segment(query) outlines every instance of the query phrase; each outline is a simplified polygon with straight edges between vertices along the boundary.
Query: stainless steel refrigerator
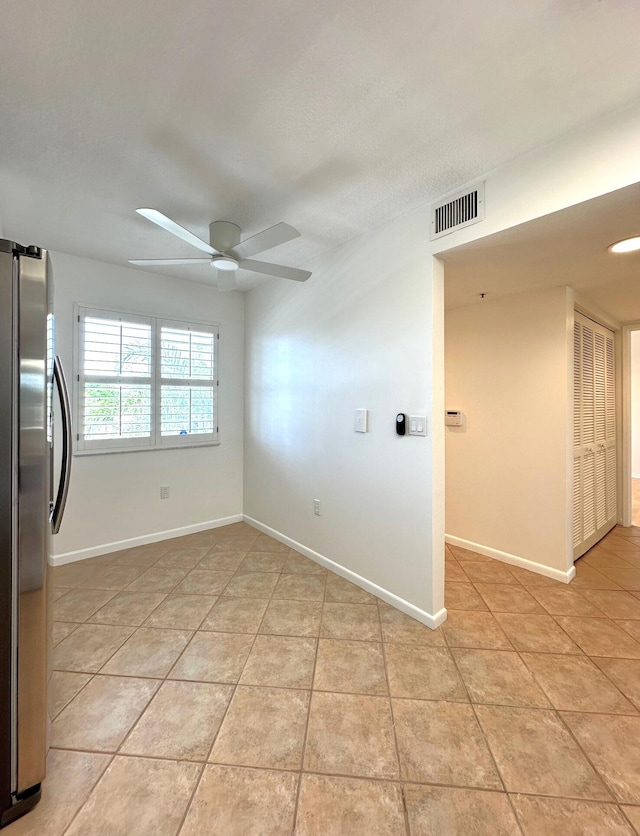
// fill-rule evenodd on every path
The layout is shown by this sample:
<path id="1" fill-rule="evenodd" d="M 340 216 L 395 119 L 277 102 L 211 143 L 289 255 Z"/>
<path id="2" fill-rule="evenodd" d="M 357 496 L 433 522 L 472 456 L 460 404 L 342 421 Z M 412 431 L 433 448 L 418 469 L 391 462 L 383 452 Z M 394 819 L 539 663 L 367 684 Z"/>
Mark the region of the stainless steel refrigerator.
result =
<path id="1" fill-rule="evenodd" d="M 47 693 L 49 645 L 48 567 L 50 535 L 59 529 L 68 492 L 71 458 L 71 430 L 69 402 L 60 361 L 54 354 L 53 284 L 47 251 L 34 246 L 24 247 L 14 242 L 0 239 L 0 828 L 29 811 L 39 801 L 47 751 Z M 54 477 L 53 440 L 54 380 L 57 385 L 62 416 L 60 477 Z"/>

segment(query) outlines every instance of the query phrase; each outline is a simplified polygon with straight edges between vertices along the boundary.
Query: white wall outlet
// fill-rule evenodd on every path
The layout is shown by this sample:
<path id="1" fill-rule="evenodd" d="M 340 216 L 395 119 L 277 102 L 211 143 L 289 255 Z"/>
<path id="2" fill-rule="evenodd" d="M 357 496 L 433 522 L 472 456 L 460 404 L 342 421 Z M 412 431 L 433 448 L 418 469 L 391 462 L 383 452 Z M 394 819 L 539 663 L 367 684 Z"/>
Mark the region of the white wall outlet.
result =
<path id="1" fill-rule="evenodd" d="M 313 506 L 314 514 L 320 516 L 322 511 L 321 510 L 321 504 L 320 500 L 314 498 L 313 502 Z"/>
<path id="2" fill-rule="evenodd" d="M 160 487 L 160 499 L 163 500 L 169 499 L 170 495 L 170 487 L 169 485 L 165 485 Z"/>
<path id="3" fill-rule="evenodd" d="M 427 436 L 427 420 L 426 416 L 421 416 L 409 415 L 409 435 L 420 436 Z"/>
<path id="4" fill-rule="evenodd" d="M 366 409 L 360 408 L 355 410 L 355 414 L 354 427 L 355 432 L 364 433 L 368 433 L 368 410 Z"/>

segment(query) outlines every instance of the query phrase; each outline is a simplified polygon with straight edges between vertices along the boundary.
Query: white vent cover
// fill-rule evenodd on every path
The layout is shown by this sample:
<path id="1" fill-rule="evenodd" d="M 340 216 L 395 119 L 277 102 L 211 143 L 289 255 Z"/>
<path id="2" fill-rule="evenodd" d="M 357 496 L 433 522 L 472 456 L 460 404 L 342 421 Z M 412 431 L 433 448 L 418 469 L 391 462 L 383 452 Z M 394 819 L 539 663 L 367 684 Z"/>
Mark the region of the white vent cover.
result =
<path id="1" fill-rule="evenodd" d="M 467 190 L 437 203 L 432 206 L 431 227 L 431 241 L 454 231 L 474 224 L 484 219 L 484 181 Z"/>

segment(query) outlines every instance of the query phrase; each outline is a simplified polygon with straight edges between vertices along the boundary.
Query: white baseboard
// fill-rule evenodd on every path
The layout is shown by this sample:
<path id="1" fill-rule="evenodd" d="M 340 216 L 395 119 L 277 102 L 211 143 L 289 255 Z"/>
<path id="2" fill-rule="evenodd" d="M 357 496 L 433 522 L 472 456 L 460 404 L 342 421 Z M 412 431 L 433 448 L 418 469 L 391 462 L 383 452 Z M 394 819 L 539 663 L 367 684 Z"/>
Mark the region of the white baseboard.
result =
<path id="1" fill-rule="evenodd" d="M 244 515 L 244 521 L 273 538 L 285 544 L 321 565 L 381 599 L 420 622 L 434 630 L 446 620 L 447 612 L 444 607 L 435 614 L 430 614 L 391 592 L 381 587 L 347 568 L 316 552 L 291 538 L 251 517 Z"/>
<path id="2" fill-rule="evenodd" d="M 51 559 L 52 566 L 61 565 L 143 545 L 186 535 L 243 521 L 243 514 L 239 514 L 227 517 L 204 522 L 169 530 L 162 531 L 118 541 L 102 544 L 97 546 L 59 554 L 53 555 Z"/>
<path id="3" fill-rule="evenodd" d="M 479 544 L 451 535 L 445 534 L 445 542 L 449 544 L 493 558 L 498 560 L 568 584 L 575 577 L 576 571 L 573 565 L 566 571 L 558 570 L 524 558 Z"/>

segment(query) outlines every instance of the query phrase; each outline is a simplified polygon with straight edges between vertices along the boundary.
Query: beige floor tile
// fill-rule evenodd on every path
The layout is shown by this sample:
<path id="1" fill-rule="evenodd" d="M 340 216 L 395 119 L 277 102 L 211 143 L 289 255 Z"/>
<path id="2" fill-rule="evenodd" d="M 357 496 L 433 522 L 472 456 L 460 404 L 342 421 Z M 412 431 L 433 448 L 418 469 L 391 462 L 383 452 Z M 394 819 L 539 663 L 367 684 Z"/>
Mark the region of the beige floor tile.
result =
<path id="1" fill-rule="evenodd" d="M 175 548 L 165 552 L 155 565 L 159 568 L 179 568 L 188 570 L 193 569 L 208 552 L 207 547 L 189 547 L 185 548 Z"/>
<path id="2" fill-rule="evenodd" d="M 296 552 L 291 550 L 286 557 L 285 563 L 283 569 L 284 574 L 319 574 L 324 575 L 327 571 L 324 567 Z"/>
<path id="3" fill-rule="evenodd" d="M 197 632 L 171 672 L 168 678 L 196 681 L 227 683 L 237 683 L 249 653 L 254 637 L 246 634 Z"/>
<path id="4" fill-rule="evenodd" d="M 391 696 L 419 699 L 446 700 L 468 702 L 467 692 L 456 668 L 451 652 L 446 648 L 418 645 L 385 643 L 385 655 Z"/>
<path id="5" fill-rule="evenodd" d="M 172 593 L 166 596 L 160 605 L 149 617 L 145 623 L 145 627 L 152 627 L 172 629 L 193 630 L 198 629 L 216 601 L 218 600 L 216 596 L 200 595 L 188 595 Z"/>
<path id="6" fill-rule="evenodd" d="M 280 576 L 273 592 L 274 599 L 286 599 L 310 601 L 321 601 L 324 599 L 325 587 L 325 576 L 297 573 L 299 574 L 283 575 Z"/>
<path id="7" fill-rule="evenodd" d="M 153 677 L 165 677 L 173 665 L 189 642 L 192 635 L 190 631 L 168 630 L 140 627 L 102 669 L 102 673 L 108 674 Z"/>
<path id="8" fill-rule="evenodd" d="M 454 558 L 448 555 L 445 560 L 445 580 L 447 583 L 452 582 L 469 582 L 469 579 L 459 562 Z"/>
<path id="9" fill-rule="evenodd" d="M 284 553 L 289 553 L 290 547 L 272 538 L 265 534 L 259 534 L 252 547 L 252 551 L 258 551 Z"/>
<path id="10" fill-rule="evenodd" d="M 476 711 L 494 757 L 508 791 L 600 800 L 611 800 L 609 793 L 555 712 L 539 709 L 490 706 L 482 705 L 476 707 Z M 583 715 L 591 719 L 597 715 Z"/>
<path id="11" fill-rule="evenodd" d="M 510 584 L 516 584 L 518 582 L 506 564 L 496 561 L 486 563 L 468 562 L 464 564 L 464 571 L 471 581 L 483 583 Z"/>
<path id="12" fill-rule="evenodd" d="M 388 689 L 381 643 L 342 640 L 320 639 L 318 647 L 318 652 L 313 687 L 318 690 L 375 695 L 388 695 Z"/>
<path id="13" fill-rule="evenodd" d="M 52 627 L 52 643 L 54 647 L 57 645 L 73 632 L 80 626 L 80 622 L 53 622 Z"/>
<path id="14" fill-rule="evenodd" d="M 69 588 L 61 587 L 51 587 L 51 601 L 54 602 L 70 591 Z"/>
<path id="15" fill-rule="evenodd" d="M 546 693 L 555 708 L 576 711 L 633 714 L 637 713 L 633 706 L 587 657 L 564 654 L 546 654 L 524 653 L 522 658 Z"/>
<path id="16" fill-rule="evenodd" d="M 513 795 L 512 799 L 522 826 L 525 836 L 583 836 L 587 834 L 602 834 L 608 836 L 633 836 L 633 831 L 626 822 L 616 805 L 594 802 L 565 799 L 542 798 L 533 796 Z"/>
<path id="17" fill-rule="evenodd" d="M 638 833 L 640 833 L 640 806 L 628 806 L 624 805 L 621 809 L 622 809 L 633 826 Z"/>
<path id="18" fill-rule="evenodd" d="M 474 586 L 469 582 L 464 583 L 447 581 L 445 584 L 445 605 L 448 610 L 476 610 L 487 611 L 487 605 Z"/>
<path id="19" fill-rule="evenodd" d="M 406 781 L 452 784 L 489 789 L 503 789 L 485 741 L 471 706 L 460 703 L 393 699 L 393 710 L 400 761 L 401 777 Z"/>
<path id="20" fill-rule="evenodd" d="M 631 594 L 625 591 L 595 590 L 585 590 L 583 594 L 597 607 L 606 615 L 615 619 L 631 619 L 640 620 L 640 600 Z"/>
<path id="21" fill-rule="evenodd" d="M 496 613 L 495 617 L 517 650 L 536 652 L 580 653 L 580 649 L 572 639 L 561 628 L 551 616 L 547 615 L 504 613 Z"/>
<path id="22" fill-rule="evenodd" d="M 320 636 L 327 638 L 367 640 L 372 641 L 380 641 L 381 637 L 377 605 L 365 604 L 324 603 Z"/>
<path id="23" fill-rule="evenodd" d="M 168 540 L 150 543 L 135 547 L 124 552 L 116 552 L 115 555 L 118 558 L 125 555 L 129 558 L 141 559 L 144 556 L 150 559 L 157 560 L 171 548 L 174 541 Z"/>
<path id="24" fill-rule="evenodd" d="M 297 836 L 344 836 L 348 834 L 370 834 L 374 836 L 406 836 L 401 789 L 396 783 L 317 775 L 302 775 L 296 830 Z"/>
<path id="25" fill-rule="evenodd" d="M 640 804 L 640 717 L 636 716 L 632 717 L 616 715 L 590 714 L 563 712 L 561 716 L 568 725 L 590 759 L 620 803 Z"/>
<path id="26" fill-rule="evenodd" d="M 232 700 L 209 758 L 210 762 L 247 766 L 258 766 L 279 769 L 299 769 L 301 764 L 310 695 L 310 691 L 246 686 L 238 686 Z"/>
<path id="27" fill-rule="evenodd" d="M 564 588 L 530 587 L 531 593 L 548 613 L 552 615 L 573 616 L 591 616 L 600 617 L 603 612 L 585 596 L 586 590 L 574 590 L 563 585 Z"/>
<path id="28" fill-rule="evenodd" d="M 256 552 L 248 552 L 241 565 L 241 571 L 246 572 L 271 572 L 282 573 L 286 558 L 286 553 Z"/>
<path id="29" fill-rule="evenodd" d="M 607 618 L 557 617 L 557 621 L 564 630 L 574 639 L 584 652 L 591 656 L 603 656 L 601 657 L 640 659 L 640 644 L 619 627 Z"/>
<path id="30" fill-rule="evenodd" d="M 514 577 L 528 589 L 532 587 L 543 587 L 565 589 L 567 585 L 562 582 L 538 573 L 519 567 L 510 565 L 509 570 Z"/>
<path id="31" fill-rule="evenodd" d="M 117 593 L 108 590 L 74 589 L 53 603 L 53 619 L 60 622 L 84 622 L 112 598 Z"/>
<path id="32" fill-rule="evenodd" d="M 139 626 L 156 608 L 165 599 L 165 594 L 156 592 L 135 592 L 123 591 L 115 595 L 106 605 L 102 607 L 89 619 L 90 623 L 95 623 L 131 626 Z"/>
<path id="33" fill-rule="evenodd" d="M 449 645 L 453 647 L 459 646 L 492 649 L 512 649 L 511 643 L 493 615 L 488 612 L 450 611 L 442 627 L 444 634 Z"/>
<path id="34" fill-rule="evenodd" d="M 238 551 L 218 551 L 214 549 L 207 552 L 200 562 L 197 564 L 197 568 L 201 570 L 228 571 L 236 571 L 244 559 L 246 552 Z"/>
<path id="35" fill-rule="evenodd" d="M 48 693 L 48 705 L 49 715 L 53 720 L 60 712 L 90 680 L 92 676 L 91 674 L 57 671 L 52 671 L 49 682 Z"/>
<path id="36" fill-rule="evenodd" d="M 115 752 L 160 685 L 153 680 L 98 675 L 94 677 L 57 717 L 51 725 L 51 742 L 54 747 L 72 748 L 96 751 Z"/>
<path id="37" fill-rule="evenodd" d="M 268 605 L 260 629 L 261 634 L 273 634 L 311 636 L 318 636 L 320 629 L 322 606 L 322 602 L 314 602 L 283 600 L 271 600 Z"/>
<path id="38" fill-rule="evenodd" d="M 255 534 L 240 534 L 224 536 L 217 535 L 212 545 L 215 550 L 222 551 L 241 551 L 246 553 L 250 550 L 255 550 L 255 544 L 257 538 Z"/>
<path id="39" fill-rule="evenodd" d="M 607 575 L 586 564 L 582 564 L 578 561 L 575 566 L 576 568 L 576 575 L 570 584 L 577 589 L 617 589 L 621 588 L 619 584 L 609 576 L 611 571 L 607 570 Z"/>
<path id="40" fill-rule="evenodd" d="M 137 548 L 126 550 L 122 550 L 113 554 L 113 563 L 118 565 L 135 566 L 142 568 L 148 568 L 157 562 L 164 552 L 164 550 L 157 549 L 154 551 L 144 551 L 145 547 L 141 547 L 142 551 Z"/>
<path id="41" fill-rule="evenodd" d="M 67 832 L 66 836 L 123 836 L 130 834 L 137 836 L 175 836 L 201 772 L 201 765 L 193 763 L 185 763 L 118 756 L 111 763 Z"/>
<path id="42" fill-rule="evenodd" d="M 414 643 L 441 646 L 445 644 L 442 628 L 434 630 L 421 623 L 395 608 L 385 604 L 379 604 L 379 611 L 383 640 L 395 643 Z"/>
<path id="43" fill-rule="evenodd" d="M 268 599 L 246 598 L 234 598 L 225 596 L 220 598 L 215 604 L 201 626 L 201 630 L 207 630 L 225 632 L 237 632 L 256 633 L 260 625 L 268 604 Z"/>
<path id="44" fill-rule="evenodd" d="M 550 708 L 549 701 L 524 664 L 517 653 L 506 651 L 482 650 L 459 648 L 454 648 L 452 652 L 468 690 L 472 702 L 477 703 Z"/>
<path id="45" fill-rule="evenodd" d="M 490 792 L 481 790 L 405 785 L 404 791 L 411 833 L 421 836 L 459 836 L 470 834 L 491 834 L 491 836 L 512 836 L 520 832 L 507 795 L 501 792 Z"/>
<path id="46" fill-rule="evenodd" d="M 493 559 L 488 557 L 467 549 L 453 545 L 449 545 L 448 547 L 453 556 L 464 566 L 468 562 L 484 563 L 488 565 L 497 562 Z"/>
<path id="47" fill-rule="evenodd" d="M 112 590 L 121 590 L 125 588 L 139 577 L 145 571 L 142 567 L 138 567 L 112 564 L 110 565 L 102 565 L 90 567 L 84 578 L 77 584 L 77 588 Z"/>
<path id="48" fill-rule="evenodd" d="M 493 584 L 477 583 L 476 588 L 488 606 L 491 611 L 498 612 L 527 613 L 544 613 L 543 609 L 527 589 L 519 585 L 509 584 Z"/>
<path id="49" fill-rule="evenodd" d="M 298 776 L 287 772 L 216 765 L 207 765 L 191 804 L 179 836 L 202 836 L 206 834 L 220 834 L 226 836 L 291 836 L 298 784 Z"/>
<path id="50" fill-rule="evenodd" d="M 233 576 L 234 572 L 228 571 L 202 570 L 195 570 L 191 571 L 173 591 L 177 594 L 202 595 L 213 596 L 218 595 L 223 592 L 225 588 Z"/>
<path id="51" fill-rule="evenodd" d="M 636 591 L 640 590 L 640 568 L 630 568 L 628 569 L 616 568 L 602 570 L 606 577 L 618 585 L 623 589 Z"/>
<path id="52" fill-rule="evenodd" d="M 248 573 L 238 572 L 228 584 L 225 590 L 225 594 L 234 597 L 243 597 L 268 598 L 271 596 L 280 576 L 275 573 Z"/>
<path id="53" fill-rule="evenodd" d="M 634 620 L 628 620 L 616 619 L 615 623 L 633 638 L 640 643 L 640 621 Z"/>
<path id="54" fill-rule="evenodd" d="M 317 646 L 317 640 L 313 638 L 262 635 L 257 637 L 248 658 L 240 680 L 240 684 L 293 688 L 311 689 Z"/>
<path id="55" fill-rule="evenodd" d="M 194 682 L 179 682 L 165 681 L 120 749 L 123 754 L 161 757 L 179 760 L 206 760 L 233 692 L 233 686 Z"/>
<path id="56" fill-rule="evenodd" d="M 640 660 L 617 659 L 603 658 L 594 658 L 594 661 L 598 666 L 631 702 L 640 710 Z"/>
<path id="57" fill-rule="evenodd" d="M 624 558 L 616 555 L 610 552 L 600 551 L 593 549 L 581 558 L 582 562 L 600 571 L 612 568 L 632 568 L 630 563 Z"/>
<path id="58" fill-rule="evenodd" d="M 83 579 L 91 574 L 91 570 L 85 561 L 78 561 L 59 566 L 52 567 L 51 572 L 54 587 L 70 588 L 76 588 Z"/>
<path id="59" fill-rule="evenodd" d="M 2 831 L 7 836 L 62 836 L 77 811 L 82 805 L 111 760 L 111 755 L 50 749 L 47 760 L 47 777 L 43 783 L 41 800 L 31 812 Z"/>
<path id="60" fill-rule="evenodd" d="M 313 772 L 393 779 L 398 777 L 398 767 L 393 735 L 393 727 L 389 699 L 381 697 L 328 693 L 313 691 L 304 761 L 304 770 Z"/>
<path id="61" fill-rule="evenodd" d="M 128 591 L 160 592 L 167 593 L 171 592 L 183 579 L 187 575 L 187 570 L 174 567 L 170 568 L 157 568 L 154 566 L 148 569 L 129 586 Z"/>
<path id="62" fill-rule="evenodd" d="M 82 624 L 55 647 L 53 653 L 53 669 L 62 670 L 92 672 L 96 673 L 112 655 L 121 647 L 134 631 L 132 627 L 89 624 Z"/>
<path id="63" fill-rule="evenodd" d="M 325 601 L 340 603 L 376 603 L 376 598 L 365 590 L 345 579 L 332 573 L 327 573 L 327 579 L 325 597 Z"/>

